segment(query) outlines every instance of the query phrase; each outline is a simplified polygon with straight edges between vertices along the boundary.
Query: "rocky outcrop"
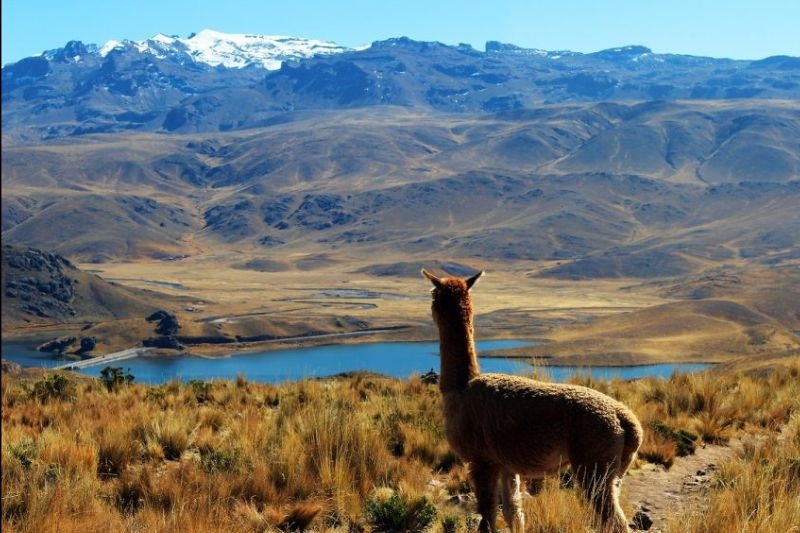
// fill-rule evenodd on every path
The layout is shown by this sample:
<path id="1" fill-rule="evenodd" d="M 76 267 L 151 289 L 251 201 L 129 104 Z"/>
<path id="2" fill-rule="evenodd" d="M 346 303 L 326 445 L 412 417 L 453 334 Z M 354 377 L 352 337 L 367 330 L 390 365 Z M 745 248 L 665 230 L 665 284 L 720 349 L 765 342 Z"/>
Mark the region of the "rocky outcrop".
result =
<path id="1" fill-rule="evenodd" d="M 22 371 L 22 367 L 17 363 L 3 358 L 0 362 L 2 365 L 2 374 L 12 376 L 17 376 L 21 375 Z"/>
<path id="2" fill-rule="evenodd" d="M 158 335 L 173 336 L 177 333 L 180 328 L 179 323 L 175 315 L 164 310 L 158 310 L 147 317 L 146 320 L 150 322 L 158 321 L 155 331 Z"/>
<path id="3" fill-rule="evenodd" d="M 97 341 L 96 337 L 85 337 L 80 339 L 80 348 L 76 353 L 82 355 L 86 353 L 91 352 L 96 346 Z"/>
<path id="4" fill-rule="evenodd" d="M 431 384 L 435 385 L 439 383 L 439 374 L 432 368 L 430 371 L 420 376 L 421 381 L 426 384 Z"/>
<path id="5" fill-rule="evenodd" d="M 83 324 L 86 330 L 92 327 L 87 325 L 105 321 L 147 316 L 173 298 L 166 295 L 109 282 L 94 274 L 77 268 L 72 262 L 60 255 L 21 245 L 5 244 L 8 236 L 4 230 L 3 237 L 1 278 L 3 330 L 33 324 Z M 173 316 L 166 319 L 166 326 L 176 323 Z M 3 215 L 5 221 L 6 203 L 4 196 Z M 63 225 L 70 225 L 69 221 L 63 220 Z M 88 333 L 80 336 L 92 336 Z M 48 226 L 47 231 L 52 233 Z"/>
<path id="6" fill-rule="evenodd" d="M 153 337 L 142 340 L 143 347 L 150 347 L 168 349 L 181 350 L 185 349 L 185 346 L 179 342 L 175 336 L 169 335 L 167 336 Z"/>
<path id="7" fill-rule="evenodd" d="M 3 260 L 3 296 L 20 311 L 26 314 L 41 318 L 59 318 L 76 315 L 76 311 L 72 304 L 75 294 L 76 280 L 68 274 L 76 268 L 64 257 L 35 249 L 4 245 L 2 254 Z"/>
<path id="8" fill-rule="evenodd" d="M 48 352 L 62 354 L 76 342 L 77 338 L 72 336 L 68 337 L 60 337 L 46 342 L 38 346 L 36 350 L 43 352 Z"/>
<path id="9" fill-rule="evenodd" d="M 180 327 L 177 318 L 174 314 L 164 310 L 157 310 L 145 318 L 149 322 L 158 322 L 154 332 L 159 336 L 145 339 L 142 342 L 143 346 L 167 349 L 183 350 L 185 347 L 176 335 Z"/>

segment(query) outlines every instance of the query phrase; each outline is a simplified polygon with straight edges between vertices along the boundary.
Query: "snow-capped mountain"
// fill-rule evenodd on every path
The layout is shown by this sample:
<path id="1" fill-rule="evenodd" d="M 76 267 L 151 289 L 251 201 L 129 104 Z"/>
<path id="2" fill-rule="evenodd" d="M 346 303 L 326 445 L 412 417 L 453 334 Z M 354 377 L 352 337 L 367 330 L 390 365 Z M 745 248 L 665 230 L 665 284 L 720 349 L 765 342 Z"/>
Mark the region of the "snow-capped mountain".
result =
<path id="1" fill-rule="evenodd" d="M 341 53 L 352 50 L 332 42 L 319 40 L 276 35 L 234 34 L 205 29 L 186 38 L 159 34 L 142 41 L 122 41 L 110 40 L 97 50 L 103 58 L 112 51 L 130 46 L 135 47 L 139 52 L 151 54 L 161 59 L 175 57 L 212 66 L 222 66 L 228 68 L 242 68 L 253 65 L 257 65 L 269 70 L 278 70 L 284 61 L 305 59 L 318 55 L 329 55 Z"/>
<path id="2" fill-rule="evenodd" d="M 127 130 L 181 132 L 226 131 L 257 127 L 285 119 L 295 111 L 335 110 L 384 105 L 411 107 L 448 113 L 518 113 L 547 104 L 570 102 L 680 100 L 728 100 L 747 98 L 800 99 L 800 57 L 777 56 L 756 61 L 709 58 L 657 53 L 637 44 L 588 53 L 528 49 L 491 40 L 482 52 L 469 45 L 454 46 L 399 37 L 375 42 L 367 48 L 349 49 L 330 42 L 292 37 L 231 34 L 205 30 L 185 38 L 158 35 L 142 41 L 111 41 L 100 47 L 72 40 L 61 48 L 2 67 L 3 132 L 22 138 L 47 138 Z"/>

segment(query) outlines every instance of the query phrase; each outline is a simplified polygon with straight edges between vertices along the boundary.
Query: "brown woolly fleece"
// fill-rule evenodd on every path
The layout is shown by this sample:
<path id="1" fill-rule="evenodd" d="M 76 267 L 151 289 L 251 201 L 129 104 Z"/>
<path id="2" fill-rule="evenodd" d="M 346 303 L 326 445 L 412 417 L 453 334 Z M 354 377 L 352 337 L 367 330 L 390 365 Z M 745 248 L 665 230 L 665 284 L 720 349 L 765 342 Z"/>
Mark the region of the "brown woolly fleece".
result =
<path id="1" fill-rule="evenodd" d="M 524 518 L 520 509 L 519 474 L 533 478 L 539 478 L 554 473 L 567 464 L 571 466 L 606 531 L 628 532 L 627 523 L 618 502 L 619 479 L 624 475 L 642 441 L 642 429 L 634 414 L 623 404 L 595 390 L 586 387 L 542 382 L 523 377 L 495 374 L 480 374 L 473 338 L 473 313 L 470 291 L 483 272 L 467 280 L 452 278 L 441 279 L 423 270 L 423 275 L 433 283 L 432 315 L 439 329 L 441 364 L 440 388 L 443 394 L 445 429 L 449 444 L 462 459 L 470 462 L 481 518 L 480 531 L 495 531 L 496 499 L 499 485 L 505 519 L 515 532 L 524 530 Z"/>
<path id="2" fill-rule="evenodd" d="M 615 465 L 614 474 L 624 474 L 642 439 L 641 428 L 634 414 L 621 403 L 595 390 L 580 386 L 540 382 L 528 378 L 495 374 L 482 374 L 471 379 L 463 390 L 452 390 L 444 394 L 444 406 L 446 434 L 451 447 L 466 461 L 480 460 L 501 465 L 514 472 L 537 478 L 554 473 L 567 464 L 588 467 Z"/>

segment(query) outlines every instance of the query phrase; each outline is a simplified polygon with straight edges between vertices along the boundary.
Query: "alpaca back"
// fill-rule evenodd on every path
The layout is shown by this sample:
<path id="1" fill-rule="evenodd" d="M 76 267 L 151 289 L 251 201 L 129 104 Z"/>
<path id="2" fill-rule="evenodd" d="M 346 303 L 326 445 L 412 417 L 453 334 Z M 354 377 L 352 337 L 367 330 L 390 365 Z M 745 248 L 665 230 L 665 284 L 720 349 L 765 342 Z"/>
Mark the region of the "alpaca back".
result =
<path id="1" fill-rule="evenodd" d="M 638 448 L 641 437 L 636 434 L 637 423 L 634 415 L 621 403 L 595 390 L 579 386 L 541 382 L 526 378 L 495 374 L 483 374 L 471 380 L 466 389 L 449 393 L 444 396 L 446 430 L 448 439 L 454 450 L 466 460 L 484 460 L 497 464 L 507 465 L 516 471 L 533 475 L 543 475 L 553 472 L 571 460 L 595 462 L 609 462 L 620 456 L 626 448 Z"/>
<path id="2" fill-rule="evenodd" d="M 624 450 L 622 456 L 623 461 L 620 465 L 618 473 L 620 476 L 625 473 L 632 462 L 643 440 L 643 430 L 639 421 L 635 415 L 624 404 L 618 414 L 619 420 L 625 432 Z"/>

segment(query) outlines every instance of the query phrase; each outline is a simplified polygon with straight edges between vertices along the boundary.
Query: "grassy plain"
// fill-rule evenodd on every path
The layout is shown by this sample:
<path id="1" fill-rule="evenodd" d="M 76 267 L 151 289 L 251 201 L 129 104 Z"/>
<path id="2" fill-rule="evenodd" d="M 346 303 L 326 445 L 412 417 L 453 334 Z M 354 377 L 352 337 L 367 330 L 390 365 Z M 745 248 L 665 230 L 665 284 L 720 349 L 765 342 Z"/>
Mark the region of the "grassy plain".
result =
<path id="1" fill-rule="evenodd" d="M 468 481 L 468 469 L 449 450 L 444 439 L 439 390 L 417 378 L 404 381 L 365 375 L 347 378 L 306 381 L 277 386 L 237 381 L 170 383 L 160 386 L 120 385 L 110 390 L 97 380 L 51 377 L 25 379 L 4 377 L 2 384 L 2 523 L 4 531 L 289 531 L 307 528 L 317 531 L 375 531 L 398 530 L 467 531 L 475 527 L 474 504 Z M 629 404 L 645 426 L 645 438 L 634 469 L 668 468 L 705 443 L 724 444 L 735 438 L 760 442 L 718 465 L 718 473 L 701 505 L 685 506 L 667 528 L 671 532 L 735 532 L 791 531 L 800 521 L 800 473 L 797 462 L 800 446 L 800 356 L 775 359 L 767 368 L 744 372 L 734 367 L 692 375 L 676 375 L 667 380 L 581 381 Z M 584 531 L 591 526 L 590 513 L 566 475 L 547 482 L 540 494 L 524 502 L 530 532 Z M 628 492 L 623 481 L 623 505 L 629 518 L 658 487 L 643 495 Z"/>

